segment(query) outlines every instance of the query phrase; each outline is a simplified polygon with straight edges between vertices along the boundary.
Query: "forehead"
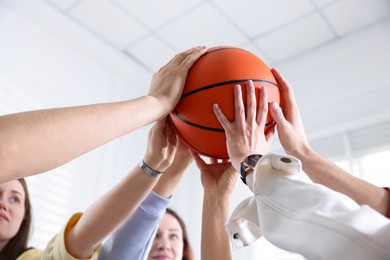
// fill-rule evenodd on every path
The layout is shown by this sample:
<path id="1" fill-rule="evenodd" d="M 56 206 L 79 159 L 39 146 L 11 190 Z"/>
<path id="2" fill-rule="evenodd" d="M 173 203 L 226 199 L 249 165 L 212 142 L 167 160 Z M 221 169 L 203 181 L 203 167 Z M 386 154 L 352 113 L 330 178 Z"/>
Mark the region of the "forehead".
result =
<path id="1" fill-rule="evenodd" d="M 160 225 L 159 229 L 162 230 L 168 229 L 171 230 L 177 230 L 181 232 L 182 232 L 182 229 L 179 222 L 175 217 L 168 213 L 166 213 L 163 218 L 160 224 Z"/>
<path id="2" fill-rule="evenodd" d="M 19 193 L 23 195 L 25 194 L 22 184 L 17 180 L 13 180 L 8 182 L 2 183 L 0 183 L 0 191 L 18 192 Z"/>

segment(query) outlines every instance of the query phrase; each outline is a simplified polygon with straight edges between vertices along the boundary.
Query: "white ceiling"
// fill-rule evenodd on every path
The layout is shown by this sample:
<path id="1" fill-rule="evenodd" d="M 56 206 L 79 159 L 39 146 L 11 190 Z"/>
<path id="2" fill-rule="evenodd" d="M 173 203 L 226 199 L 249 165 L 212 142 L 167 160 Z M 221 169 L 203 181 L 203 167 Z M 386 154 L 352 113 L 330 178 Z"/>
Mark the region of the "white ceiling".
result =
<path id="1" fill-rule="evenodd" d="M 278 68 L 293 86 L 301 111 L 309 138 L 315 139 L 359 128 L 390 119 L 390 103 L 388 99 L 390 92 L 390 0 L 163 0 L 40 0 L 35 1 L 13 0 L 0 0 L 0 5 L 12 11 L 90 58 L 115 75 L 131 83 L 131 91 L 135 96 L 148 90 L 152 73 L 167 62 L 175 54 L 191 47 L 199 45 L 213 46 L 232 45 L 249 50 L 265 61 L 269 66 Z"/>
<path id="2" fill-rule="evenodd" d="M 217 46 L 222 45 L 231 45 L 242 47 L 255 53 L 271 66 L 278 66 L 305 53 L 310 52 L 325 45 L 351 34 L 357 34 L 361 31 L 382 22 L 390 17 L 390 2 L 386 0 L 265 0 L 258 1 L 252 0 L 227 1 L 223 0 L 168 0 L 151 0 L 45 0 L 50 4 L 61 11 L 70 19 L 78 24 L 113 48 L 118 50 L 137 62 L 151 72 L 163 65 L 171 57 L 178 52 L 197 45 Z"/>

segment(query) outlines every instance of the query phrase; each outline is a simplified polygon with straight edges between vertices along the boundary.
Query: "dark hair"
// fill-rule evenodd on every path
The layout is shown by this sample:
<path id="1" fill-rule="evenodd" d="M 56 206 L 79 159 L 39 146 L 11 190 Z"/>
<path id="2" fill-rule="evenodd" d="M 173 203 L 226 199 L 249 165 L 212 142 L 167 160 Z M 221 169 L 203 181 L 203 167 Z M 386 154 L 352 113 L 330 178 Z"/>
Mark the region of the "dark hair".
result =
<path id="1" fill-rule="evenodd" d="M 182 229 L 183 235 L 183 256 L 182 260 L 194 260 L 194 257 L 192 248 L 189 242 L 189 240 L 185 224 L 181 217 L 174 211 L 172 209 L 168 208 L 166 209 L 166 213 L 171 215 L 177 219 Z"/>
<path id="2" fill-rule="evenodd" d="M 27 246 L 30 230 L 32 218 L 31 206 L 29 194 L 28 190 L 27 185 L 23 178 L 17 180 L 22 184 L 25 194 L 25 203 L 24 201 L 25 212 L 23 220 L 16 235 L 11 239 L 9 241 L 0 253 L 0 259 L 4 259 L 11 260 L 17 259 L 22 253 L 28 250 Z"/>

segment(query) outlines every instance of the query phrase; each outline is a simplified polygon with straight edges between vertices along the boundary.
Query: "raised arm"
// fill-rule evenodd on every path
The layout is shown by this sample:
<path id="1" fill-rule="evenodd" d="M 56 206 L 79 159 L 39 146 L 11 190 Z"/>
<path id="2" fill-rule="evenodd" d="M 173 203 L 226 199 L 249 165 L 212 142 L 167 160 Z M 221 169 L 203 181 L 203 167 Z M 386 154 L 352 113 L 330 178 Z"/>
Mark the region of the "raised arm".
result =
<path id="1" fill-rule="evenodd" d="M 158 177 L 154 177 L 148 174 L 137 165 L 123 180 L 89 207 L 82 216 L 76 225 L 66 233 L 65 240 L 68 251 L 74 256 L 78 258 L 88 258 L 101 242 L 109 235 L 138 207 L 141 202 L 152 189 L 157 182 Z M 143 161 L 152 169 L 159 172 L 165 172 L 173 161 L 177 145 L 177 139 L 165 119 L 155 124 L 150 131 L 147 150 Z"/>
<path id="2" fill-rule="evenodd" d="M 307 139 L 300 114 L 299 108 L 296 102 L 292 88 L 290 85 L 276 69 L 271 69 L 277 81 L 281 91 L 281 96 L 284 104 L 282 109 L 275 103 L 271 103 L 271 114 L 276 122 L 280 141 L 287 154 L 293 155 L 301 161 L 304 172 L 309 176 L 312 181 L 326 186 L 336 191 L 343 193 L 356 201 L 359 205 L 367 204 L 381 213 L 386 214 L 389 203 L 389 191 L 369 183 L 350 174 L 330 161 L 323 157 L 311 148 Z"/>
<path id="3" fill-rule="evenodd" d="M 172 195 L 175 189 L 179 183 L 185 172 L 193 161 L 192 157 L 187 147 L 183 143 L 179 142 L 174 161 L 173 161 L 172 165 L 168 168 L 166 172 L 160 179 L 153 189 L 154 192 L 161 196 L 165 198 L 170 198 Z"/>
<path id="4" fill-rule="evenodd" d="M 249 105 L 245 110 L 241 98 L 235 98 L 235 109 L 236 113 L 234 122 L 228 121 L 220 109 L 216 105 L 215 112 L 226 133 L 229 156 L 236 165 L 240 163 L 243 154 L 260 154 L 265 155 L 256 162 L 251 172 L 251 167 L 243 167 L 243 171 L 248 168 L 246 179 L 248 186 L 255 195 L 245 200 L 238 205 L 229 219 L 228 228 L 232 245 L 236 248 L 241 248 L 249 245 L 258 238 L 262 236 L 275 245 L 285 250 L 299 253 L 308 259 L 389 259 L 390 253 L 387 242 L 390 235 L 390 220 L 366 205 L 360 207 L 352 198 L 321 185 L 305 181 L 300 178 L 301 162 L 293 156 L 273 154 L 267 154 L 267 136 L 261 131 L 266 122 L 260 118 L 266 118 L 267 112 L 267 99 L 266 92 L 261 92 L 258 105 L 259 109 Z M 255 117 L 261 119 L 254 121 L 248 118 Z M 292 141 L 296 141 L 299 137 L 295 136 Z M 259 133 L 252 129 L 260 129 Z M 328 241 L 337 241 L 332 244 Z M 253 92 L 248 93 L 254 96 Z"/>
<path id="5" fill-rule="evenodd" d="M 201 249 L 201 260 L 207 260 L 222 259 L 227 260 L 232 259 L 229 236 L 225 226 L 229 216 L 229 212 L 230 200 L 239 178 L 239 174 L 227 160 L 219 162 L 211 157 L 209 165 L 198 155 L 194 153 L 193 154 L 196 163 L 201 173 L 201 179 L 204 191 L 203 201 L 202 224 Z"/>
<path id="6" fill-rule="evenodd" d="M 75 107 L 59 108 L 26 112 L 2 116 L 0 118 L 0 183 L 11 180 L 47 171 L 59 166 L 71 160 L 112 140 L 165 117 L 175 106 L 180 98 L 188 70 L 192 65 L 207 49 L 203 47 L 197 47 L 176 55 L 172 60 L 158 71 L 153 77 L 148 95 L 126 101 Z"/>
<path id="7" fill-rule="evenodd" d="M 99 260 L 112 259 L 145 259 L 148 254 L 160 222 L 165 213 L 171 199 L 174 190 L 187 169 L 192 162 L 192 158 L 187 148 L 179 142 L 173 163 L 171 165 L 160 178 L 153 190 L 142 203 L 133 214 L 130 215 L 126 220 L 103 245 Z"/>

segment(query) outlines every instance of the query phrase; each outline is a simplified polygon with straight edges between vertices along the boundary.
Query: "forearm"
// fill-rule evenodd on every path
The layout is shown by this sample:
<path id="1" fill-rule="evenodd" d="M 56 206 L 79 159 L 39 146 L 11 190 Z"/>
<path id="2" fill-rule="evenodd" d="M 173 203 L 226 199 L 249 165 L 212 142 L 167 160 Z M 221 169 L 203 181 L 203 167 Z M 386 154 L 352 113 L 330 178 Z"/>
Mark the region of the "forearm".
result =
<path id="1" fill-rule="evenodd" d="M 312 150 L 296 157 L 301 160 L 303 169 L 313 182 L 321 184 L 346 195 L 354 199 L 357 203 L 362 205 L 365 204 L 370 206 L 384 215 L 387 210 L 389 202 L 389 192 L 386 190 L 371 184 L 350 174 L 330 161 L 326 159 L 314 151 Z"/>
<path id="2" fill-rule="evenodd" d="M 228 199 L 221 198 L 216 195 L 212 195 L 205 193 L 203 201 L 202 224 L 201 252 L 201 260 L 227 259 L 225 260 L 232 259 L 229 238 L 225 225 L 227 221 L 229 213 L 229 203 Z"/>
<path id="3" fill-rule="evenodd" d="M 110 191 L 104 195 L 89 207 L 85 212 L 77 224 L 68 233 L 66 237 L 67 248 L 72 255 L 79 258 L 85 258 L 89 256 L 98 245 L 120 225 L 126 220 L 128 216 L 134 212 L 156 183 L 157 179 L 146 174 L 136 166 L 126 178 Z"/>
<path id="4" fill-rule="evenodd" d="M 153 190 L 155 192 L 161 196 L 167 198 L 169 198 L 180 181 L 183 175 L 186 170 L 190 165 L 192 161 L 192 157 L 188 156 L 178 156 L 171 165 L 161 177 L 157 184 L 155 186 Z"/>
<path id="5" fill-rule="evenodd" d="M 155 98 L 149 97 L 142 97 L 137 99 L 121 102 L 64 108 L 51 109 L 19 113 L 0 117 L 0 165 L 2 165 L 0 173 L 0 182 L 27 176 L 50 170 L 67 162 L 114 139 L 150 123 L 163 116 L 159 110 L 161 106 Z M 145 113 L 145 107 L 146 105 L 149 113 Z"/>

